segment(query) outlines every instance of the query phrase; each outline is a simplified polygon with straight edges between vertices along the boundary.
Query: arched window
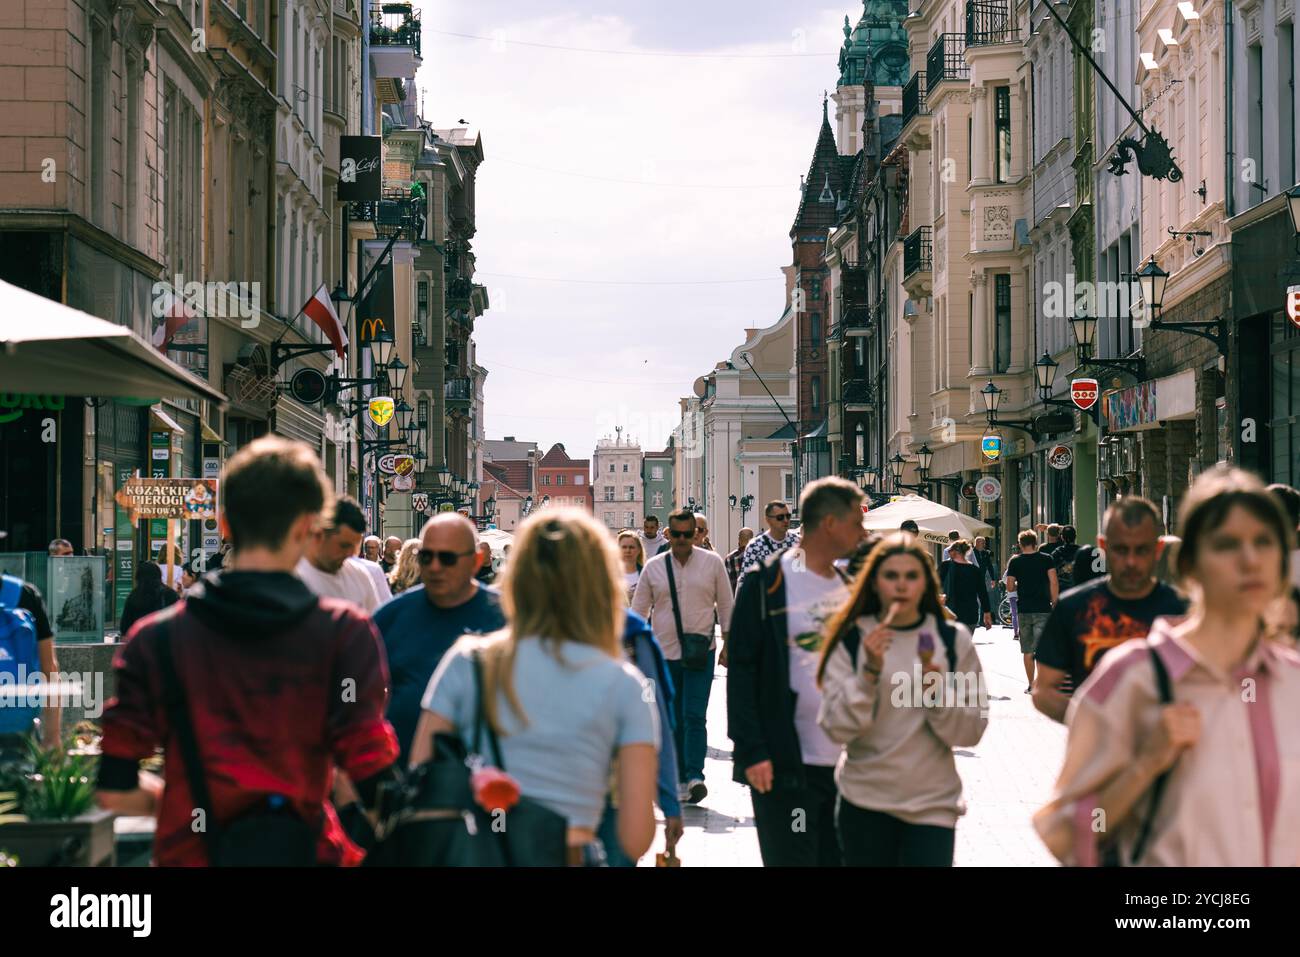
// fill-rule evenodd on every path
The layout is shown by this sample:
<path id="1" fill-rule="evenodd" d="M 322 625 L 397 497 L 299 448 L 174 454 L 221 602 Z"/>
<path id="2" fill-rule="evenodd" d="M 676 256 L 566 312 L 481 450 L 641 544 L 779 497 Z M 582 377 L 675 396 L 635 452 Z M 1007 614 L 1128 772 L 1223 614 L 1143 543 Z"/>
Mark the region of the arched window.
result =
<path id="1" fill-rule="evenodd" d="M 865 428 L 860 422 L 856 427 L 855 432 L 855 465 L 861 467 L 866 464 L 865 451 Z"/>

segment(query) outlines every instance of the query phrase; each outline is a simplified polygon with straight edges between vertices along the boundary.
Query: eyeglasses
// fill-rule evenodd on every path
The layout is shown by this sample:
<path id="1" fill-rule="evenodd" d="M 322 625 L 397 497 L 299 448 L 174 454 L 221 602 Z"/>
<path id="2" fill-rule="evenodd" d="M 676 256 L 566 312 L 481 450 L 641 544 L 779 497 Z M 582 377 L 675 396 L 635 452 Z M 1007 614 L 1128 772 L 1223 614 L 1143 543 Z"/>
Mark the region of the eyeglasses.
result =
<path id="1" fill-rule="evenodd" d="M 421 549 L 417 554 L 417 561 L 423 566 L 431 564 L 436 558 L 441 565 L 448 567 L 455 565 L 461 558 L 478 553 L 473 550 L 465 552 L 443 551 L 445 550 L 436 551 L 428 549 Z"/>
<path id="2" fill-rule="evenodd" d="M 671 530 L 670 534 L 672 538 L 692 538 L 695 534 L 695 530 L 686 531 L 676 530 Z"/>

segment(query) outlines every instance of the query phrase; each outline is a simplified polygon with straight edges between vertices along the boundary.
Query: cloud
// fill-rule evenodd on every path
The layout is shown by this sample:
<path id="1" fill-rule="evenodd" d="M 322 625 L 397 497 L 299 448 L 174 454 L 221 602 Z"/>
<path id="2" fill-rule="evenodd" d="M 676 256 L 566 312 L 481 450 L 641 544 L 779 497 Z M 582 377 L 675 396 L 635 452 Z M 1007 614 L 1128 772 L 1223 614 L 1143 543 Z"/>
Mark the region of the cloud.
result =
<path id="1" fill-rule="evenodd" d="M 779 268 L 790 261 L 789 229 L 797 208 L 799 179 L 807 169 L 819 127 L 821 93 L 836 81 L 835 56 L 725 59 L 610 55 L 523 46 L 511 41 L 605 50 L 651 49 L 752 55 L 791 52 L 793 31 L 803 29 L 807 51 L 838 51 L 845 7 L 787 14 L 780 4 L 700 3 L 608 4 L 598 9 L 545 0 L 526 5 L 490 0 L 472 5 L 425 2 L 424 66 L 418 78 L 424 116 L 443 128 L 463 117 L 482 133 L 486 159 L 478 175 L 476 255 L 480 281 L 488 286 L 493 307 L 476 325 L 479 363 L 491 373 L 484 388 L 487 435 L 515 434 L 548 445 L 557 440 L 581 457 L 620 415 L 635 419 L 654 434 L 637 435 L 645 447 L 663 448 L 678 416 L 678 398 L 740 342 L 745 327 L 770 325 L 781 316 L 784 286 Z M 674 281 L 769 279 L 765 281 L 716 285 L 668 285 Z M 449 37 L 445 32 L 499 37 L 504 43 Z M 565 284 L 513 277 L 582 280 Z M 643 185 L 609 179 L 700 186 Z M 623 279 L 657 285 L 608 285 Z"/>

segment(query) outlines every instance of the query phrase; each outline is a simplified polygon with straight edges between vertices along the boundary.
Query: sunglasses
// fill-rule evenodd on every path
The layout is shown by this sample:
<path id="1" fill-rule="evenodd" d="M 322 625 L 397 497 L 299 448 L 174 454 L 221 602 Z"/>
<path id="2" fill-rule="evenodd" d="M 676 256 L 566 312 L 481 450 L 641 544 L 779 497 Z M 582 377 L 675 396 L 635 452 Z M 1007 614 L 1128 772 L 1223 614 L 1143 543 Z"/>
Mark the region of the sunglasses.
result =
<path id="1" fill-rule="evenodd" d="M 425 566 L 431 564 L 436 558 L 441 565 L 448 567 L 455 565 L 461 558 L 476 554 L 474 550 L 466 552 L 443 551 L 443 550 L 436 551 L 428 549 L 421 549 L 417 554 L 417 559 L 420 565 Z"/>
<path id="2" fill-rule="evenodd" d="M 695 530 L 686 531 L 672 530 L 670 534 L 672 538 L 692 538 L 696 534 Z"/>
<path id="3" fill-rule="evenodd" d="M 770 516 L 770 519 L 774 521 L 790 521 L 791 517 L 789 513 L 779 514 Z"/>

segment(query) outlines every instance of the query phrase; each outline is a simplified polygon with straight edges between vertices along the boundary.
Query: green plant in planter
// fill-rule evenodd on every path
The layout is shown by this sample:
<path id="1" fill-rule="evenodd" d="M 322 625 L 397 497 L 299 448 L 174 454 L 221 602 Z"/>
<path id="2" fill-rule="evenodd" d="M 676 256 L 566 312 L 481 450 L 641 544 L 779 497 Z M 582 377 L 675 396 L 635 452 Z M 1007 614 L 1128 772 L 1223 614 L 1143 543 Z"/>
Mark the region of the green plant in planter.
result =
<path id="1" fill-rule="evenodd" d="M 19 807 L 17 800 L 18 795 L 16 791 L 0 792 L 0 825 L 20 823 L 27 823 L 27 817 L 20 813 L 15 813 Z"/>
<path id="2" fill-rule="evenodd" d="M 82 747 L 45 751 L 33 740 L 28 741 L 32 768 L 21 790 L 21 809 L 30 820 L 68 820 L 77 817 L 94 807 L 99 755 L 97 751 Z"/>

